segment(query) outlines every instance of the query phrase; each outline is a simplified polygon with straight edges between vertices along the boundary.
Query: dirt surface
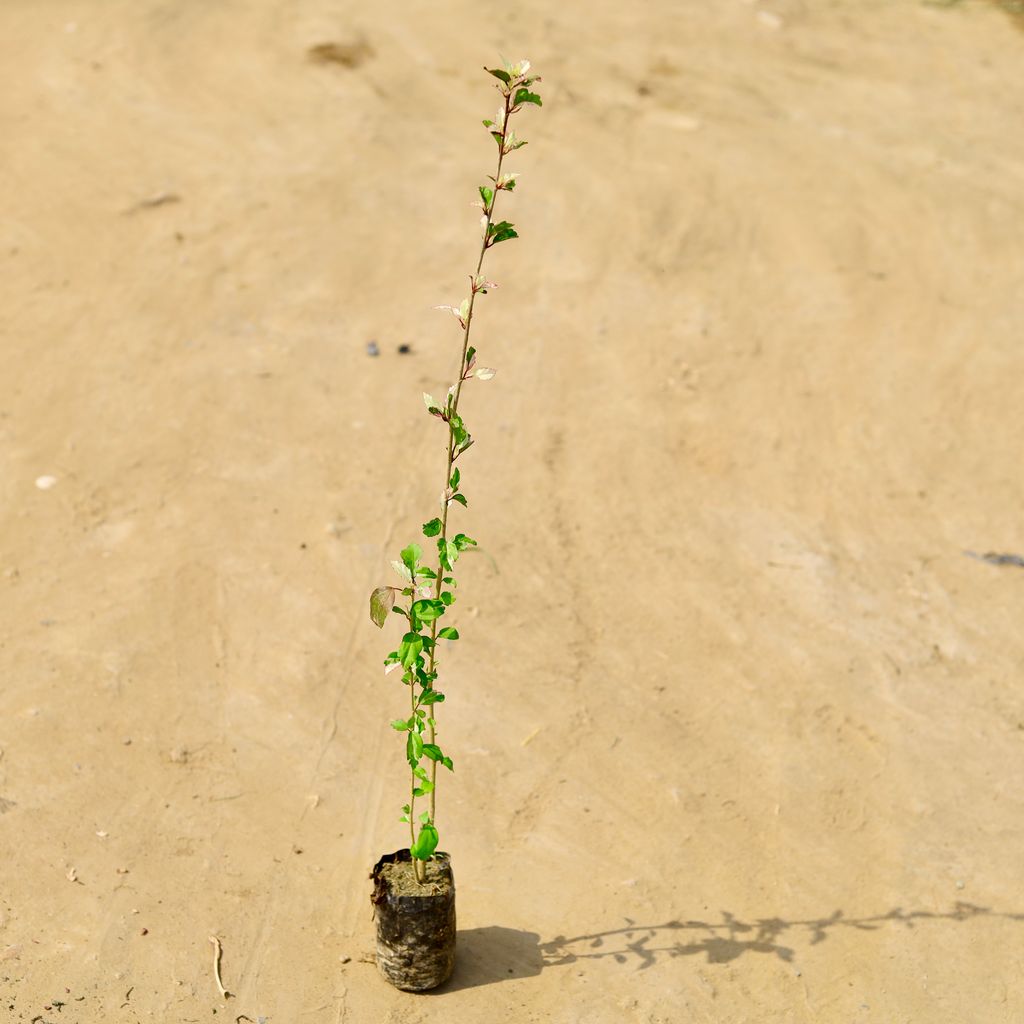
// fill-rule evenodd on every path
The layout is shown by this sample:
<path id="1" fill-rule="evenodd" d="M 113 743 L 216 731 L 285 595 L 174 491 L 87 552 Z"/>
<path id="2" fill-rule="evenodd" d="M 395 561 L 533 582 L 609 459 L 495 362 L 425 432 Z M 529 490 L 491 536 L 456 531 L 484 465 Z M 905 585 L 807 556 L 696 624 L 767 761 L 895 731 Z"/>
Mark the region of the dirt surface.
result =
<path id="1" fill-rule="evenodd" d="M 526 1022 L 994 1024 L 1024 1019 L 1024 693 L 1024 570 L 963 553 L 1023 554 L 1024 33 L 998 4 L 865 0 L 519 4 L 506 12 L 466 2 L 380 4 L 135 0 L 6 0 L 0 7 L 0 176 L 5 212 L 0 224 L 0 1005 L 11 1022 Z M 444 450 L 419 394 L 444 390 L 456 358 L 453 321 L 429 306 L 460 299 L 476 246 L 474 196 L 494 151 L 479 122 L 495 105 L 480 64 L 528 55 L 544 76 L 545 108 L 524 119 L 521 188 L 505 211 L 523 236 L 495 251 L 476 343 L 499 377 L 465 395 L 465 417 L 478 442 L 462 465 L 471 506 L 457 521 L 486 551 L 466 560 L 440 736 L 457 769 L 440 793 L 439 826 L 459 881 L 459 965 L 447 986 L 422 998 L 390 990 L 373 967 L 368 869 L 403 841 L 402 688 L 380 668 L 390 642 L 368 622 L 367 596 L 434 508 Z M 210 935 L 220 937 L 226 1002 L 216 988 Z"/>
<path id="2" fill-rule="evenodd" d="M 408 861 L 387 862 L 380 865 L 379 872 L 383 890 L 395 897 L 414 897 L 435 896 L 452 889 L 450 872 L 442 867 L 444 860 L 436 857 L 424 863 L 425 878 L 422 882 L 417 880 L 412 864 Z M 374 872 L 374 880 L 379 876 Z"/>

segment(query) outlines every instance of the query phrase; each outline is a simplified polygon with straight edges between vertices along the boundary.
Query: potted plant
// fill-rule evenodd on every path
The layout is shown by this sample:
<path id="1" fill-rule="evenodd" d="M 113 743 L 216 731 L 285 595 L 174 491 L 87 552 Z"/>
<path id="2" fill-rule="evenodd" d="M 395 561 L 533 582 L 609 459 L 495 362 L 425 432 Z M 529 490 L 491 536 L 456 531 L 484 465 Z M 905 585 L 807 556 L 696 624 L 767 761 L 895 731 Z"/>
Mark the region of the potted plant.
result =
<path id="1" fill-rule="evenodd" d="M 477 541 L 453 529 L 450 514 L 456 505 L 467 507 L 459 460 L 474 442 L 459 411 L 464 385 L 473 380 L 488 381 L 496 371 L 477 364 L 477 350 L 469 343 L 477 299 L 495 286 L 482 273 L 485 256 L 496 245 L 518 236 L 511 222 L 496 219 L 498 197 L 515 189 L 517 175 L 504 170 L 505 157 L 526 144 L 511 128 L 512 119 L 527 105 L 541 106 L 528 61 L 485 69 L 496 79 L 502 102 L 494 119 L 483 122 L 497 145 L 497 167 L 488 184 L 479 186 L 482 241 L 468 296 L 456 306 L 435 307 L 452 313 L 460 328 L 461 352 L 455 381 L 440 401 L 424 393 L 427 412 L 441 422 L 448 437 L 439 514 L 422 525 L 422 533 L 436 549 L 436 557 L 426 555 L 418 543 L 407 545 L 393 564 L 401 583 L 377 587 L 370 596 L 370 617 L 381 628 L 391 612 L 405 621 L 400 643 L 385 659 L 385 672 L 396 672 L 407 692 L 405 716 L 392 721 L 391 726 L 403 735 L 410 776 L 408 801 L 402 808 L 401 821 L 409 826 L 409 847 L 381 857 L 372 871 L 378 968 L 387 980 L 402 990 L 421 991 L 440 985 L 453 972 L 455 949 L 455 888 L 449 856 L 437 850 L 439 837 L 436 814 L 438 767 L 453 771 L 453 760 L 439 744 L 438 707 L 446 698 L 439 688 L 439 642 L 459 640 L 459 630 L 443 623 L 456 600 L 455 567 L 461 553 Z"/>

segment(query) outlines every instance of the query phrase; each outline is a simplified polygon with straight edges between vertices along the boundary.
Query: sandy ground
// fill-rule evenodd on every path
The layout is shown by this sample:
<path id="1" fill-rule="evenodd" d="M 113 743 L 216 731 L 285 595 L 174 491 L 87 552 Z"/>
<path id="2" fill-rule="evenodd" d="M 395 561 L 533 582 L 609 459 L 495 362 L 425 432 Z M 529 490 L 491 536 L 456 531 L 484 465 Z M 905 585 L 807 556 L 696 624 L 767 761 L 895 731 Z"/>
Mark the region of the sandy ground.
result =
<path id="1" fill-rule="evenodd" d="M 936 6 L 901 0 L 654 0 L 641 4 L 521 2 L 507 12 L 459 0 L 384 6 L 327 0 L 5 0 L 0 7 L 0 290 L 0 1017 L 15 1022 L 530 1022 L 991 1024 L 1024 1020 L 1024 569 L 972 559 L 964 551 L 1023 553 L 1024 33 L 995 3 Z M 477 242 L 472 198 L 494 150 L 478 121 L 495 106 L 481 63 L 528 55 L 545 77 L 545 109 L 524 120 L 521 191 L 505 209 L 523 237 L 495 251 L 477 345 L 500 376 L 466 395 L 465 416 L 478 441 L 462 465 L 472 506 L 458 520 L 486 551 L 463 564 L 462 640 L 449 658 L 442 736 L 458 771 L 440 793 L 440 825 L 459 883 L 460 961 L 453 981 L 429 997 L 392 991 L 372 967 L 368 867 L 402 842 L 401 686 L 380 671 L 389 643 L 367 620 L 366 597 L 433 508 L 444 451 L 419 392 L 444 390 L 455 358 L 452 322 L 428 307 L 460 298 Z M 210 934 L 222 939 L 226 1005 L 214 987 Z"/>

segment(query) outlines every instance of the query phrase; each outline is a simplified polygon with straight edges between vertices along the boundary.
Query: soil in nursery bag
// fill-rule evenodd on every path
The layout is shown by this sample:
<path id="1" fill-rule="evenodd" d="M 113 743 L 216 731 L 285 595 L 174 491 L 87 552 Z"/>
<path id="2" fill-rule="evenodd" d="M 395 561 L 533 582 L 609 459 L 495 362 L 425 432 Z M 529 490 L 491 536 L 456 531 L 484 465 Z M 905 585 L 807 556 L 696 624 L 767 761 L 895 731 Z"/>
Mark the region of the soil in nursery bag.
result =
<path id="1" fill-rule="evenodd" d="M 438 852 L 426 865 L 426 878 L 423 884 L 417 883 L 408 849 L 381 857 L 370 874 L 375 886 L 370 900 L 374 903 L 376 922 L 376 952 L 378 968 L 390 983 L 403 990 L 422 991 L 441 985 L 451 974 L 454 966 L 456 927 L 454 879 L 448 855 Z"/>

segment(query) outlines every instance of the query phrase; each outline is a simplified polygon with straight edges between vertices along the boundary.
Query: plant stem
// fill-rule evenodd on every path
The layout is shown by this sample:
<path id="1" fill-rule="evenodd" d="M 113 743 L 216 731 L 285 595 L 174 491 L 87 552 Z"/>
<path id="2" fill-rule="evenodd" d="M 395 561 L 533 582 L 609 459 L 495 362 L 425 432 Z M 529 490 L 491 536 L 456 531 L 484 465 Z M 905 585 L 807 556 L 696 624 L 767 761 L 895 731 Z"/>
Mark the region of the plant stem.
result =
<path id="1" fill-rule="evenodd" d="M 497 167 L 494 179 L 494 188 L 490 204 L 485 209 L 485 222 L 482 243 L 477 265 L 471 284 L 471 292 L 464 330 L 461 356 L 455 393 L 451 407 L 451 415 L 456 416 L 466 371 L 466 362 L 475 303 L 478 292 L 475 279 L 480 273 L 489 242 L 489 231 L 500 189 L 499 185 L 512 104 L 512 94 L 505 96 L 504 111 Z M 454 434 L 449 422 L 449 431 L 446 468 L 443 489 L 444 503 L 439 544 L 447 541 L 448 512 L 449 508 L 448 491 L 455 457 L 454 448 Z M 433 674 L 435 670 L 438 623 L 436 618 L 431 625 L 431 647 L 428 673 Z M 437 704 L 431 706 L 429 730 L 430 743 L 436 743 L 435 726 Z M 444 570 L 439 558 L 434 599 L 440 599 Z M 435 822 L 436 788 L 432 788 L 430 794 L 430 822 Z M 431 761 L 430 780 L 436 787 L 437 761 Z"/>
<path id="2" fill-rule="evenodd" d="M 410 841 L 410 849 L 415 843 L 415 803 L 416 775 L 411 770 L 411 785 L 409 809 Z M 422 884 L 425 879 L 425 868 L 422 861 L 412 856 L 414 874 L 417 881 Z M 411 708 L 411 717 L 414 718 L 417 706 L 414 679 L 409 681 Z"/>

